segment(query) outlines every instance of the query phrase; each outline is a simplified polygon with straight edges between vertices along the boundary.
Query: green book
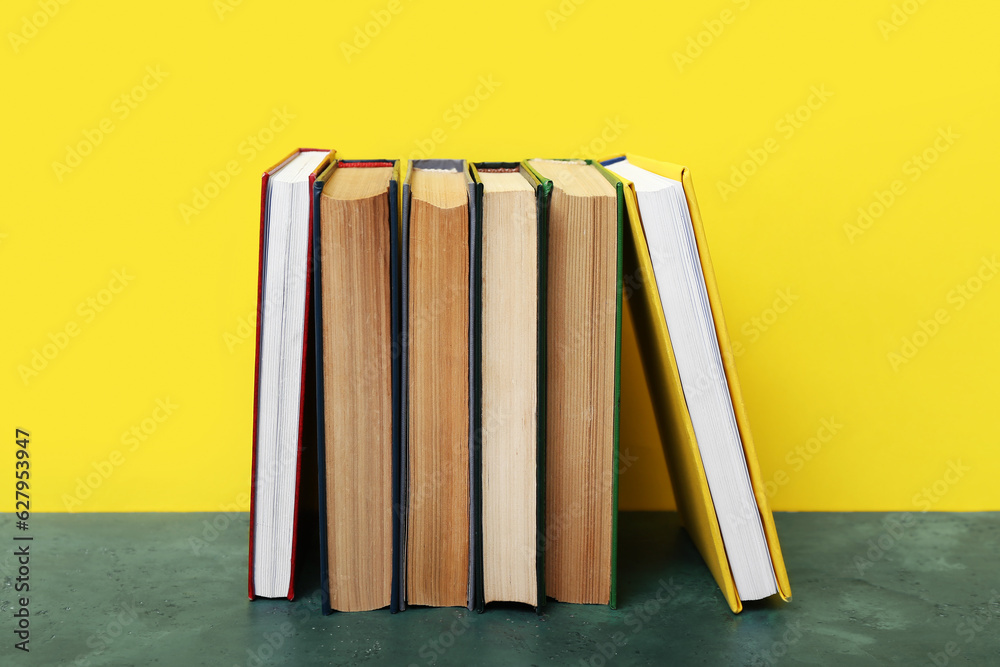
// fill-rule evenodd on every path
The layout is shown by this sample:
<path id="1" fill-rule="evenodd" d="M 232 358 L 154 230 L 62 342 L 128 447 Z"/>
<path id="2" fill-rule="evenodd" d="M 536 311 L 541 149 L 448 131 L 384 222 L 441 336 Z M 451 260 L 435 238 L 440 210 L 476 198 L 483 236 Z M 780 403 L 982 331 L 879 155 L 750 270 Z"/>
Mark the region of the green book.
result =
<path id="1" fill-rule="evenodd" d="M 528 160 L 526 166 L 551 192 L 548 215 L 546 342 L 545 579 L 546 595 L 562 602 L 616 605 L 618 455 L 624 186 L 620 179 L 592 160 Z"/>

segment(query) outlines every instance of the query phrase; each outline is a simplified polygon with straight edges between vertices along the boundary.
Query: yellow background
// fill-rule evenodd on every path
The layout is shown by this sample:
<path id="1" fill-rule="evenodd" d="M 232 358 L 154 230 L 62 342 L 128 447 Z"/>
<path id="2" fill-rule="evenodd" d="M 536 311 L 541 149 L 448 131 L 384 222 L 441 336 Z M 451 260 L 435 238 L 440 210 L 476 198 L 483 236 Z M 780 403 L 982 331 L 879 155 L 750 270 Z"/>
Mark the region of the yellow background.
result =
<path id="1" fill-rule="evenodd" d="M 999 510 L 1000 422 L 998 411 L 1000 280 L 988 280 L 959 308 L 955 294 L 1000 247 L 997 205 L 999 6 L 988 2 L 801 2 L 770 0 L 632 4 L 604 0 L 489 3 L 369 0 L 347 3 L 267 3 L 262 0 L 150 3 L 8 0 L 2 10 L 4 216 L 0 221 L 0 275 L 3 321 L 0 424 L 8 433 L 3 477 L 13 480 L 15 427 L 30 431 L 33 511 L 169 511 L 245 509 L 250 465 L 253 349 L 245 327 L 255 308 L 260 172 L 296 146 L 335 147 L 341 157 L 597 157 L 627 151 L 692 167 L 763 472 L 778 510 Z M 621 507 L 670 508 L 673 503 L 631 331 L 625 328 L 623 352 Z M 54 166 L 104 120 L 114 128 L 60 181 Z M 901 195 L 852 242 L 846 229 L 898 179 Z M 182 212 L 229 162 L 240 172 L 186 222 Z M 950 128 L 951 144 L 914 182 L 906 164 Z M 80 329 L 25 383 L 21 369 L 73 323 Z M 753 173 L 725 199 L 719 188 L 737 169 Z M 916 335 L 917 353 L 894 368 L 890 356 Z M 946 315 L 932 337 L 917 334 L 939 309 Z M 293 117 L 268 138 L 274 109 Z M 772 150 L 763 166 L 742 165 L 766 146 Z M 168 74 L 140 91 L 148 67 Z M 114 294 L 114 272 L 124 269 L 129 282 Z M 790 135 L 783 118 L 797 112 L 803 119 Z M 833 95 L 808 109 L 813 88 Z M 272 140 L 250 154 L 248 135 Z M 122 95 L 145 98 L 124 114 Z M 87 298 L 108 302 L 91 319 Z M 792 303 L 771 311 L 781 290 Z M 174 403 L 171 414 L 156 410 L 158 400 Z M 835 434 L 821 429 L 823 418 L 838 425 Z"/>

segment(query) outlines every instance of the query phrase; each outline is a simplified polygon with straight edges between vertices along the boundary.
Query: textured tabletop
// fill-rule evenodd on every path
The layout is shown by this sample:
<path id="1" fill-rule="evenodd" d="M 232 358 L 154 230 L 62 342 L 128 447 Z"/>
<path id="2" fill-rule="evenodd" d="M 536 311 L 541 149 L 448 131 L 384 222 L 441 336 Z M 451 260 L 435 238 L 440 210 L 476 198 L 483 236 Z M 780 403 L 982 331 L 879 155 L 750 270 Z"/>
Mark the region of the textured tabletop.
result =
<path id="1" fill-rule="evenodd" d="M 4 581 L 0 606 L 5 638 L 0 649 L 3 665 L 382 665 L 664 665 L 770 665 L 997 664 L 1000 656 L 1000 513 L 777 513 L 776 519 L 793 589 L 792 602 L 751 603 L 740 616 L 733 616 L 674 513 L 623 513 L 620 524 L 619 609 L 549 603 L 540 617 L 518 605 L 491 605 L 483 615 L 459 609 L 412 609 L 394 616 L 385 611 L 323 616 L 319 613 L 318 567 L 301 566 L 297 600 L 246 600 L 247 514 L 43 514 L 33 515 L 30 569 L 31 654 L 15 650 L 11 633 L 17 571 L 14 549 L 3 549 L 0 564 Z M 8 540 L 16 533 L 11 514 L 2 516 L 0 534 Z M 308 543 L 302 550 L 310 562 L 317 558 Z"/>

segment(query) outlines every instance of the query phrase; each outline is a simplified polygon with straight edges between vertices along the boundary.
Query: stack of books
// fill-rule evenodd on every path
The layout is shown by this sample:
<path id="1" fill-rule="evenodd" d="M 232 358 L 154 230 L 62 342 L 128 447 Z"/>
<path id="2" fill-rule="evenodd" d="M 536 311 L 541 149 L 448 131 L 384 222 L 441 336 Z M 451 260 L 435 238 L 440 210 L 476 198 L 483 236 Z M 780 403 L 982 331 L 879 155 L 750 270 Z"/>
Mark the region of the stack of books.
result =
<path id="1" fill-rule="evenodd" d="M 514 602 L 540 609 L 547 600 L 616 606 L 619 398 L 623 274 L 638 288 L 628 298 L 678 505 L 686 527 L 735 613 L 744 601 L 791 593 L 754 449 L 689 171 L 678 166 L 629 155 L 603 161 L 531 159 L 521 162 L 411 161 L 404 175 L 396 160 L 337 160 L 330 150 L 299 149 L 264 174 L 262 185 L 249 580 L 249 597 L 292 597 L 303 429 L 315 429 L 318 441 L 321 578 L 324 611 L 401 610 L 411 606 L 485 608 L 490 602 Z M 304 419 L 309 339 L 315 349 L 317 419 Z"/>

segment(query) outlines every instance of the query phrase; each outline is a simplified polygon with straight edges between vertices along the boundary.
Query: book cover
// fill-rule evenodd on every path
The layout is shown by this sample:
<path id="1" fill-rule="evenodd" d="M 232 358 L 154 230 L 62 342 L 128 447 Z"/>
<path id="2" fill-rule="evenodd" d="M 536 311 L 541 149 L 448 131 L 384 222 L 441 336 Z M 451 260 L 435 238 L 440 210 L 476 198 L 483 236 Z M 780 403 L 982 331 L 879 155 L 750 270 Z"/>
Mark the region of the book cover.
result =
<path id="1" fill-rule="evenodd" d="M 391 343 L 392 354 L 391 371 L 392 410 L 392 501 L 393 506 L 392 547 L 392 578 L 390 610 L 393 614 L 399 610 L 399 560 L 396 556 L 399 550 L 400 528 L 399 512 L 400 502 L 400 477 L 401 401 L 402 347 L 400 313 L 399 192 L 399 162 L 395 160 L 336 160 L 316 178 L 313 187 L 313 209 L 318 212 L 324 187 L 336 169 L 348 165 L 352 168 L 381 167 L 392 167 L 393 171 L 388 190 L 388 217 L 385 222 L 388 227 L 390 243 L 390 275 Z M 318 465 L 321 610 L 324 615 L 332 613 L 329 592 L 329 578 L 325 435 L 326 431 L 323 361 L 322 297 L 321 226 L 316 223 L 313 227 L 312 246 L 315 285 L 313 304 L 316 348 L 317 449 Z"/>
<path id="2" fill-rule="evenodd" d="M 552 182 L 540 180 L 524 162 L 476 162 L 470 168 L 473 179 L 478 185 L 479 197 L 478 207 L 480 228 L 482 227 L 482 187 L 478 170 L 493 170 L 516 171 L 526 179 L 534 191 L 537 226 L 537 310 L 536 315 L 537 335 L 536 342 L 537 358 L 536 369 L 537 425 L 535 442 L 536 454 L 536 466 L 535 485 L 536 490 L 535 533 L 535 566 L 537 586 L 535 611 L 540 613 L 546 601 L 544 580 L 545 528 L 545 483 L 546 347 L 546 322 L 547 248 L 548 240 L 547 217 Z M 485 610 L 483 543 L 482 526 L 482 471 L 481 436 L 477 439 L 476 468 L 477 496 L 479 500 L 476 509 L 478 530 L 477 541 L 477 610 L 481 612 Z M 481 328 L 479 334 L 479 354 L 481 362 Z M 482 406 L 480 404 L 479 415 L 481 433 Z M 480 271 L 480 297 L 482 292 Z M 480 249 L 482 233 L 480 229 Z"/>
<path id="3" fill-rule="evenodd" d="M 479 501 L 476 491 L 476 470 L 480 391 L 481 382 L 478 349 L 480 279 L 481 265 L 480 261 L 481 243 L 479 202 L 481 198 L 481 184 L 474 180 L 465 159 L 423 159 L 410 161 L 401 191 L 401 263 L 401 341 L 401 433 L 399 453 L 399 480 L 398 531 L 400 547 L 396 556 L 399 573 L 397 592 L 399 610 L 405 610 L 407 605 L 407 543 L 409 536 L 409 499 L 411 488 L 409 477 L 410 455 L 408 422 L 411 399 L 409 389 L 409 347 L 411 343 L 408 318 L 410 313 L 409 297 L 411 190 L 411 177 L 415 169 L 455 171 L 465 176 L 468 195 L 469 271 L 469 299 L 468 374 L 469 418 L 467 441 L 469 456 L 469 537 L 467 609 L 476 609 L 478 584 L 476 574 L 478 527 L 475 510 Z"/>
<path id="4" fill-rule="evenodd" d="M 633 187 L 623 179 L 629 223 L 625 237 L 625 269 L 629 275 L 639 278 L 642 286 L 629 300 L 641 356 L 648 383 L 677 504 L 683 522 L 718 584 L 732 611 L 739 614 L 742 607 L 723 544 L 721 531 L 685 398 L 664 315 Z M 724 320 L 721 303 L 690 173 L 688 168 L 631 155 L 608 158 L 603 164 L 611 164 L 626 157 L 634 165 L 682 183 L 689 209 L 725 372 L 754 494 L 762 521 L 781 598 L 788 600 L 792 595 L 771 511 L 768 504 L 735 368 L 735 360 Z"/>
<path id="5" fill-rule="evenodd" d="M 260 382 L 261 328 L 264 305 L 264 279 L 267 219 L 268 183 L 271 175 L 284 166 L 299 154 L 305 152 L 323 152 L 329 154 L 309 176 L 309 185 L 311 190 L 317 176 L 328 166 L 337 152 L 324 149 L 301 148 L 294 151 L 262 174 L 261 185 L 261 202 L 255 344 L 253 421 L 249 539 L 248 594 L 251 600 L 256 598 L 254 583 L 254 531 L 256 496 L 258 417 Z M 300 406 L 296 466 L 295 499 L 293 515 L 297 517 L 299 480 L 301 469 L 301 457 L 303 417 L 305 407 L 306 371 L 311 278 L 311 253 L 307 253 L 304 331 L 300 396 Z M 297 524 L 292 531 L 291 575 L 287 596 L 289 600 L 294 599 L 294 584 L 296 547 L 298 528 Z M 312 237 L 315 210 L 310 197 L 308 237 Z"/>
<path id="6" fill-rule="evenodd" d="M 588 159 L 584 163 L 594 166 L 598 171 L 614 188 L 616 201 L 616 231 L 615 306 L 615 324 L 613 398 L 613 433 L 611 445 L 612 468 L 611 562 L 609 606 L 613 609 L 617 607 L 617 551 L 618 505 L 619 424 L 620 414 L 621 332 L 622 267 L 624 208 L 624 184 L 617 176 L 607 171 L 599 162 Z M 526 161 L 525 168 L 540 182 L 546 193 L 546 221 L 549 215 L 548 207 L 551 202 L 552 181 L 542 175 Z M 551 395 L 551 387 L 547 387 L 547 394 Z"/>

